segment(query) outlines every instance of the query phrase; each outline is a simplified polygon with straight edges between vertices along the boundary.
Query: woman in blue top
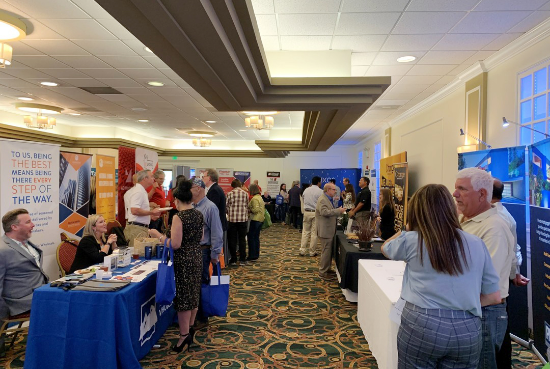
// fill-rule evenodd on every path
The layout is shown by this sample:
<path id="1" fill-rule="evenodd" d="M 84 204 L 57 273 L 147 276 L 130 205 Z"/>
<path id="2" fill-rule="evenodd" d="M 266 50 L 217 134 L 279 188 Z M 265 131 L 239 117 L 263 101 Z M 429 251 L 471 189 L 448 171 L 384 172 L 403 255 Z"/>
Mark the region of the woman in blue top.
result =
<path id="1" fill-rule="evenodd" d="M 477 368 L 482 345 L 481 326 L 481 306 L 500 303 L 499 278 L 494 269 L 488 252 L 482 240 L 461 230 L 453 197 L 444 185 L 429 184 L 419 189 L 410 200 L 407 212 L 407 231 L 398 233 L 386 241 L 381 250 L 389 259 L 406 261 L 406 266 L 403 281 L 401 297 L 405 301 L 397 340 L 399 369 L 406 368 L 448 367 Z"/>

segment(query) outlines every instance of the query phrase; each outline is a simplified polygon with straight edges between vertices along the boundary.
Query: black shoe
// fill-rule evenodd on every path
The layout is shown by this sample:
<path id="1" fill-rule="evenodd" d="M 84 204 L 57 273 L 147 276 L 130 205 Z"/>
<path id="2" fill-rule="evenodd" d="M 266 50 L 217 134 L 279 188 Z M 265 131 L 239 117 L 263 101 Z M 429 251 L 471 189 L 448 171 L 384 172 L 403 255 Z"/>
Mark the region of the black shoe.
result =
<path id="1" fill-rule="evenodd" d="M 185 337 L 186 338 L 182 341 L 181 345 L 178 346 L 177 343 L 173 346 L 172 350 L 178 353 L 187 350 L 188 352 L 191 345 L 193 339 L 192 335 L 189 334 L 189 333 L 184 335 L 180 334 L 181 337 Z"/>

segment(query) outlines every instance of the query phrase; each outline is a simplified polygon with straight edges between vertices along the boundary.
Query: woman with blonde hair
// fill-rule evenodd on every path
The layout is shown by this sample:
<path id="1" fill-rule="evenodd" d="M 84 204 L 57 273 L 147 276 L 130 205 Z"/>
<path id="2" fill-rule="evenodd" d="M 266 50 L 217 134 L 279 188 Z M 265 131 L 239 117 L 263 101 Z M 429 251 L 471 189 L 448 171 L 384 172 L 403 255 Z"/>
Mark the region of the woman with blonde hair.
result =
<path id="1" fill-rule="evenodd" d="M 380 231 L 381 233 L 380 238 L 385 240 L 391 237 L 396 233 L 395 228 L 395 207 L 391 190 L 385 188 L 380 190 L 379 201 L 380 227 Z"/>
<path id="2" fill-rule="evenodd" d="M 401 297 L 404 301 L 397 341 L 398 355 L 398 368 L 436 368 L 449 367 L 476 368 L 479 361 L 482 345 L 481 319 L 483 306 L 501 303 L 499 280 L 486 247 L 481 239 L 462 230 L 459 222 L 455 203 L 448 189 L 444 185 L 431 184 L 420 188 L 411 198 L 407 212 L 407 231 L 397 233 L 382 246 L 382 252 L 391 259 L 405 261 L 406 265 L 403 277 Z"/>
<path id="3" fill-rule="evenodd" d="M 79 269 L 83 269 L 95 264 L 102 263 L 105 256 L 112 254 L 112 252 L 117 246 L 116 242 L 117 238 L 116 234 L 112 234 L 106 237 L 107 227 L 107 223 L 102 215 L 98 214 L 94 214 L 89 216 L 85 225 L 83 233 L 83 237 L 80 241 L 77 250 L 73 263 L 70 269 L 70 274 Z"/>

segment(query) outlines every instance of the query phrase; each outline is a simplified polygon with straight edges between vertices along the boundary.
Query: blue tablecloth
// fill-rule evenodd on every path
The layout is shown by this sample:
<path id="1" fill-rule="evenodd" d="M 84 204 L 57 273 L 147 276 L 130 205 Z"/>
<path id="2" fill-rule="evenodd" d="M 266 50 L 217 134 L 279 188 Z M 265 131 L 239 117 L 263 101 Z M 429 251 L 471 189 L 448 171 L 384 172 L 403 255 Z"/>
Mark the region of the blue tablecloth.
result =
<path id="1" fill-rule="evenodd" d="M 157 306 L 155 302 L 156 271 L 139 283 L 133 283 L 117 292 L 66 291 L 48 286 L 44 286 L 34 291 L 25 360 L 25 368 L 102 368 L 141 368 L 139 360 L 147 354 L 173 321 L 175 312 L 172 306 Z"/>

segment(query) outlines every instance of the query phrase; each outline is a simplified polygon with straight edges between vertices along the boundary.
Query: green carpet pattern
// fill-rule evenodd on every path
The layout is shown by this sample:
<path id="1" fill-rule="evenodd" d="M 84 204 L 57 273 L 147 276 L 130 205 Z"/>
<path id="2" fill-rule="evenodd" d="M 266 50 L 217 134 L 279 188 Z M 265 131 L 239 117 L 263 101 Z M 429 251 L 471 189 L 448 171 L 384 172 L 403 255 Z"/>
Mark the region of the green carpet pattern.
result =
<path id="1" fill-rule="evenodd" d="M 258 262 L 246 266 L 226 268 L 224 274 L 231 274 L 230 301 L 227 318 L 211 318 L 209 325 L 198 330 L 189 352 L 177 354 L 170 350 L 178 338 L 178 329 L 173 325 L 158 343 L 162 347 L 152 350 L 141 362 L 142 368 L 199 368 L 203 369 L 226 368 L 252 369 L 257 368 L 378 368 L 357 321 L 357 305 L 345 300 L 335 278 L 326 282 L 317 276 L 317 257 L 303 257 L 298 255 L 301 233 L 290 227 L 276 224 L 261 233 L 261 255 Z M 1 368 L 23 368 L 26 336 L 22 336 L 0 363 Z M 513 360 L 514 368 L 542 368 L 541 364 L 532 353 L 514 344 Z"/>

